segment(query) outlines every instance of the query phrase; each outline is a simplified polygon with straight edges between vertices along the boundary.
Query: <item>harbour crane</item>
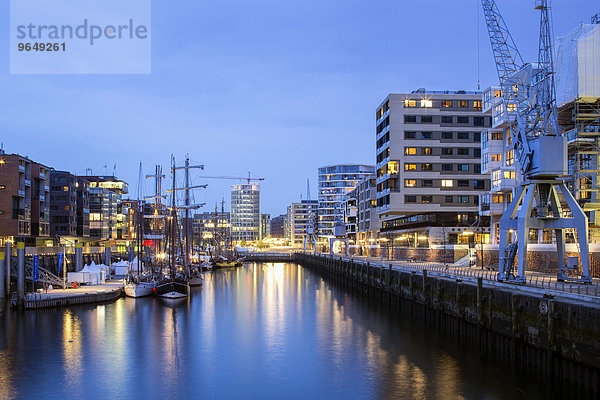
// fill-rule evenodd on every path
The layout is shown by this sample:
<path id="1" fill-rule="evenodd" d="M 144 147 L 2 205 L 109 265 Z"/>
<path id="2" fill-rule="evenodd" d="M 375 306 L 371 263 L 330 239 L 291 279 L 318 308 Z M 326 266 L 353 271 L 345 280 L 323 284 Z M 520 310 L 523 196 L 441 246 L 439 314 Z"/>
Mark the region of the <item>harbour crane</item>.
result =
<path id="1" fill-rule="evenodd" d="M 549 0 L 535 0 L 535 9 L 540 10 L 540 28 L 538 58 L 537 65 L 524 62 L 494 0 L 481 0 L 502 93 L 503 108 L 508 122 L 515 155 L 523 180 L 521 186 L 516 189 L 512 200 L 500 219 L 499 270 L 497 279 L 521 284 L 526 282 L 527 249 L 530 229 L 547 229 L 555 232 L 559 267 L 558 280 L 573 280 L 590 284 L 588 233 L 587 217 L 565 184 L 567 172 L 567 139 L 558 126 L 554 69 L 552 27 Z M 569 277 L 565 259 L 565 230 L 573 230 L 579 244 L 581 273 Z M 579 262 L 576 257 L 569 257 L 568 266 L 572 272 L 579 271 Z M 509 242 L 509 232 L 516 232 L 516 241 Z M 562 209 L 561 196 L 569 209 Z M 518 270 L 515 275 L 515 255 L 518 261 Z"/>

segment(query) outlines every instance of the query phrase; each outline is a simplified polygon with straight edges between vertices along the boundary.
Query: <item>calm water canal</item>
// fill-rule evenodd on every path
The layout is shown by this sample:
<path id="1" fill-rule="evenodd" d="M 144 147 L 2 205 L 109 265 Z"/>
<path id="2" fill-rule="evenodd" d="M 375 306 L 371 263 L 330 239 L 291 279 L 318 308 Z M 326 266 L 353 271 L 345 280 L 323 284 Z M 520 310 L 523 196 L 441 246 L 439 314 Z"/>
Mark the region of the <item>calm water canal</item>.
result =
<path id="1" fill-rule="evenodd" d="M 373 301 L 332 286 L 301 266 L 289 264 L 249 264 L 242 268 L 207 273 L 204 287 L 193 290 L 190 301 L 171 306 L 158 299 L 121 299 L 111 304 L 95 306 L 79 306 L 63 310 L 51 309 L 21 313 L 2 311 L 0 322 L 0 399 L 68 398 L 81 399 L 342 399 L 539 399 L 552 397 L 541 385 L 514 378 L 508 370 L 489 361 L 484 356 L 456 344 L 455 340 L 431 331 Z"/>

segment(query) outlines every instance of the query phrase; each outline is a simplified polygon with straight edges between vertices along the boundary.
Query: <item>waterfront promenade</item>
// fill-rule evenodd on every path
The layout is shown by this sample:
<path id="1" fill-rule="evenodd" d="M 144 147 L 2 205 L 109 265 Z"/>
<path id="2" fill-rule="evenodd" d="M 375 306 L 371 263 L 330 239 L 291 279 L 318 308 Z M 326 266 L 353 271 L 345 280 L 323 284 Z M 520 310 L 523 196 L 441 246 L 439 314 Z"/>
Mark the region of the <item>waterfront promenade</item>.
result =
<path id="1" fill-rule="evenodd" d="M 96 285 L 84 285 L 77 288 L 59 289 L 55 289 L 47 291 L 32 293 L 25 296 L 23 305 L 25 309 L 32 309 L 80 304 L 97 303 L 114 300 L 121 296 L 123 289 L 123 280 L 120 279 Z"/>

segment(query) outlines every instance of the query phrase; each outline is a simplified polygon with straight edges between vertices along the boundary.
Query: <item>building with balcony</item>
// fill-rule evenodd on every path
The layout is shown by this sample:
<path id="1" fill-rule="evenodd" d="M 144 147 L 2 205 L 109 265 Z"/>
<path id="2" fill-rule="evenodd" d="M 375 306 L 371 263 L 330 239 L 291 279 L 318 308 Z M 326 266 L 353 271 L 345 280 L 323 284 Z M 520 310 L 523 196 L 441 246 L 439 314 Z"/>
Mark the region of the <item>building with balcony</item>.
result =
<path id="1" fill-rule="evenodd" d="M 503 103 L 502 92 L 498 87 L 490 87 L 483 91 L 483 103 L 482 112 L 487 118 L 491 118 L 491 126 L 482 133 L 481 140 L 481 171 L 489 180 L 490 190 L 480 195 L 479 212 L 481 216 L 489 217 L 490 225 L 490 242 L 497 245 L 499 238 L 499 225 L 501 216 L 512 200 L 515 189 L 521 180 L 520 170 L 515 160 L 513 145 L 508 122 Z"/>
<path id="2" fill-rule="evenodd" d="M 307 235 L 307 227 L 311 218 L 313 219 L 313 227 L 314 225 L 314 221 L 318 218 L 319 206 L 319 200 L 302 200 L 297 203 L 293 203 L 288 207 L 287 214 L 286 230 L 287 236 L 290 241 L 290 246 L 295 247 L 303 247 L 306 235 Z"/>
<path id="3" fill-rule="evenodd" d="M 6 154 L 0 149 L 0 244 L 4 244 L 5 240 L 23 240 L 29 245 L 35 245 L 38 240 L 43 240 L 49 237 L 50 232 L 49 207 L 48 167 L 16 154 Z"/>
<path id="4" fill-rule="evenodd" d="M 335 165 L 325 166 L 318 169 L 318 219 L 317 230 L 320 237 L 334 237 L 334 227 L 337 222 L 343 221 L 343 210 L 342 205 L 345 195 L 356 187 L 361 179 L 375 172 L 373 165 L 353 164 Z"/>
<path id="5" fill-rule="evenodd" d="M 250 241 L 256 241 L 260 240 L 261 221 L 260 202 L 260 186 L 257 182 L 250 184 L 246 184 L 232 185 L 231 190 L 231 238 L 233 242 Z"/>
<path id="6" fill-rule="evenodd" d="M 425 246 L 442 243 L 459 243 L 468 238 L 460 236 L 474 225 L 481 224 L 479 217 L 479 194 L 489 190 L 489 180 L 481 176 L 481 133 L 491 126 L 491 118 L 482 114 L 482 92 L 452 91 L 430 91 L 420 89 L 408 94 L 389 94 L 376 109 L 376 206 L 377 214 L 382 223 L 381 234 L 405 241 L 400 246 Z"/>
<path id="7" fill-rule="evenodd" d="M 45 240 L 51 240 L 50 233 L 51 233 L 50 222 L 50 189 L 49 185 L 50 175 L 50 168 L 38 163 L 31 163 L 31 170 L 32 195 L 31 204 L 31 236 L 37 238 L 37 243 L 41 244 Z"/>
<path id="8" fill-rule="evenodd" d="M 58 235 L 73 238 L 77 237 L 77 178 L 68 171 L 60 171 L 52 170 L 50 173 L 50 206 L 51 232 L 52 236 Z"/>
<path id="9" fill-rule="evenodd" d="M 114 176 L 81 176 L 80 178 L 87 180 L 89 182 L 90 202 L 90 236 L 102 240 L 124 240 L 126 241 L 131 239 L 131 230 L 129 225 L 130 213 L 127 203 L 123 203 L 123 197 L 129 193 L 128 184 Z"/>
<path id="10" fill-rule="evenodd" d="M 381 227 L 381 223 L 378 216 L 376 206 L 376 175 L 374 174 L 366 177 L 360 181 L 357 187 L 357 226 L 356 245 L 365 246 L 371 245 L 377 241 Z"/>
<path id="11" fill-rule="evenodd" d="M 346 232 L 346 236 L 350 239 L 350 243 L 355 243 L 357 238 L 358 212 L 358 188 L 356 187 L 345 194 L 342 204 L 343 218 Z"/>

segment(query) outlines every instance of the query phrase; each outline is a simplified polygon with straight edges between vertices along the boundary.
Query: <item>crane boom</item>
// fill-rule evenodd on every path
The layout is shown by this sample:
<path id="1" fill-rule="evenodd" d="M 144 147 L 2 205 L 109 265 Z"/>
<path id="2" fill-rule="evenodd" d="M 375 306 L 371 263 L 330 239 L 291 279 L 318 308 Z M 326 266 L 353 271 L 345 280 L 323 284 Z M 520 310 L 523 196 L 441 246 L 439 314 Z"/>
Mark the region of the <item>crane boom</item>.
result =
<path id="1" fill-rule="evenodd" d="M 250 173 L 249 171 L 248 173 L 248 177 L 244 177 L 224 176 L 199 176 L 200 179 L 213 179 L 234 180 L 246 180 L 249 185 L 251 181 L 262 181 L 265 179 L 263 178 L 251 178 Z"/>
<path id="2" fill-rule="evenodd" d="M 498 75 L 503 96 L 503 104 L 510 126 L 510 130 L 515 151 L 515 155 L 524 175 L 529 170 L 532 157 L 532 153 L 527 136 L 528 131 L 527 126 L 528 113 L 531 107 L 528 94 L 531 76 L 525 68 L 525 64 L 503 18 L 498 9 L 494 0 L 481 0 Z"/>

